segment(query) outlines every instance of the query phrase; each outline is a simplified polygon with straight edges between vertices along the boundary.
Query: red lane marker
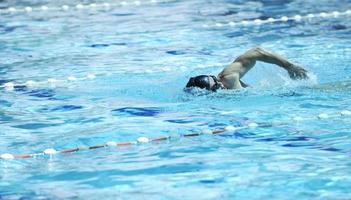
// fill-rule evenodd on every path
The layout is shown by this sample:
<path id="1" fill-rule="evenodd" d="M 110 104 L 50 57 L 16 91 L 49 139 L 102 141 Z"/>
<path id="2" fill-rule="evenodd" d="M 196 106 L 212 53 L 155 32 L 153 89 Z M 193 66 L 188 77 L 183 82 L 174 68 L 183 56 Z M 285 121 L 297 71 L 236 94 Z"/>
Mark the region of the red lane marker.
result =
<path id="1" fill-rule="evenodd" d="M 163 137 L 159 138 L 156 138 L 151 140 L 152 142 L 163 141 L 167 140 L 170 138 L 168 137 Z"/>
<path id="2" fill-rule="evenodd" d="M 79 148 L 74 148 L 76 149 L 66 149 L 59 152 L 61 153 L 68 153 L 75 152 L 79 151 Z"/>
<path id="3" fill-rule="evenodd" d="M 33 156 L 29 154 L 22 154 L 18 155 L 14 155 L 15 158 L 32 158 Z"/>
<path id="4" fill-rule="evenodd" d="M 84 149 L 77 148 L 73 148 L 75 149 L 65 149 L 58 152 L 62 153 L 68 153 L 77 152 Z M 17 154 L 19 155 L 14 155 L 15 158 L 31 158 L 35 157 L 35 155 L 29 154 Z M 117 143 L 117 146 L 128 146 L 136 144 L 136 142 L 135 142 L 127 141 L 129 142 L 125 142 Z M 168 136 L 170 137 L 165 137 L 155 138 L 150 141 L 153 142 L 169 140 L 172 137 Z M 182 136 L 184 137 L 194 137 L 202 135 L 201 133 L 193 133 L 191 134 L 186 134 Z M 94 149 L 103 148 L 107 146 L 105 145 L 95 145 L 97 146 L 92 146 L 86 148 L 88 149 Z M 222 133 L 226 131 L 225 129 L 216 129 L 218 130 L 213 130 L 212 133 L 215 134 Z"/>
<path id="5" fill-rule="evenodd" d="M 123 143 L 118 143 L 117 146 L 127 146 L 135 144 L 132 142 L 121 142 Z"/>
<path id="6" fill-rule="evenodd" d="M 187 134 L 183 136 L 185 137 L 193 137 L 201 135 L 198 133 L 194 133 L 192 134 Z"/>
<path id="7" fill-rule="evenodd" d="M 96 145 L 98 146 L 92 146 L 88 148 L 90 149 L 96 149 L 106 147 L 103 145 Z"/>

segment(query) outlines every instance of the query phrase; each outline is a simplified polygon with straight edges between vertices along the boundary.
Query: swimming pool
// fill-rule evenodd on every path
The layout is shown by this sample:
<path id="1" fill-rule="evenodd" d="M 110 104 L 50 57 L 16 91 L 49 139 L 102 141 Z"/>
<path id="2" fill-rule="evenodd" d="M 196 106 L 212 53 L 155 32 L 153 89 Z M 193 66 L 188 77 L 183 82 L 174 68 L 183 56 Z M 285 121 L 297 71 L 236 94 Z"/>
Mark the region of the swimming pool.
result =
<path id="1" fill-rule="evenodd" d="M 70 1 L 32 1 L 25 3 L 1 2 L 0 33 L 0 154 L 40 154 L 34 158 L 0 160 L 0 199 L 93 199 L 104 198 L 127 199 L 269 199 L 351 199 L 350 141 L 350 86 L 339 82 L 337 88 L 322 84 L 350 80 L 351 70 L 350 15 L 343 13 L 351 8 L 350 0 L 309 2 L 300 0 L 282 1 L 176 0 L 165 1 L 130 1 L 102 2 L 85 1 L 74 4 Z M 209 73 L 216 74 L 237 56 L 249 48 L 258 45 L 273 50 L 305 66 L 311 72 L 312 80 L 303 82 L 291 82 L 284 72 L 270 65 L 260 63 L 244 80 L 254 87 L 241 91 L 222 91 L 211 94 L 202 93 L 197 96 L 184 93 L 182 89 L 190 76 Z M 104 144 L 110 141 L 136 141 L 139 137 L 156 138 L 169 136 L 170 140 L 137 144 L 125 147 L 110 147 L 65 154 L 40 155 L 46 148 L 59 150 Z M 214 135 L 206 134 L 196 137 L 179 137 L 183 135 L 224 128 L 229 126 L 241 128 Z M 276 22 L 262 23 L 256 19 L 266 21 L 270 18 L 280 19 Z M 299 16 L 310 16 L 314 16 L 297 20 Z M 286 20 L 284 16 L 296 18 Z"/>

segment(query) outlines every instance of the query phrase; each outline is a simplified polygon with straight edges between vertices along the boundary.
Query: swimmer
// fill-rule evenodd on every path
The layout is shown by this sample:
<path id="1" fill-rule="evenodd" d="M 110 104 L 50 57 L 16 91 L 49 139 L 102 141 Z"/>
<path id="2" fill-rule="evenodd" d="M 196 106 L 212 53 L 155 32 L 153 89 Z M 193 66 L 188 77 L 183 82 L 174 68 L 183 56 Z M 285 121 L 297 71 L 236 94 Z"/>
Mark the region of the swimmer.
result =
<path id="1" fill-rule="evenodd" d="M 257 61 L 274 64 L 286 70 L 288 73 L 291 79 L 308 79 L 307 70 L 297 65 L 292 63 L 286 59 L 279 55 L 268 51 L 260 47 L 256 47 L 249 50 L 242 55 L 236 58 L 233 63 L 232 63 L 226 67 L 219 73 L 217 77 L 212 75 L 202 75 L 190 78 L 187 84 L 185 90 L 193 87 L 197 87 L 202 89 L 206 89 L 211 91 L 215 91 L 219 89 L 241 89 L 249 86 L 240 80 L 246 73 L 254 67 Z"/>

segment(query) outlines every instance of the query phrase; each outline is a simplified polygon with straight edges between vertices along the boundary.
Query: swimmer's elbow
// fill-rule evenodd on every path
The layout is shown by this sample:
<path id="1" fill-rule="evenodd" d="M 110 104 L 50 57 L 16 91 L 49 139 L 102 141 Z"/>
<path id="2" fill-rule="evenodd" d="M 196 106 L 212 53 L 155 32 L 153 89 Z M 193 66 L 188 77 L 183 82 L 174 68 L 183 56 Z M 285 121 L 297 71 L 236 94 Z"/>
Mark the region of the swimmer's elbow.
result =
<path id="1" fill-rule="evenodd" d="M 260 53 L 264 51 L 265 50 L 261 47 L 257 46 L 258 47 L 254 47 L 249 50 L 250 51 L 257 52 L 255 53 Z"/>

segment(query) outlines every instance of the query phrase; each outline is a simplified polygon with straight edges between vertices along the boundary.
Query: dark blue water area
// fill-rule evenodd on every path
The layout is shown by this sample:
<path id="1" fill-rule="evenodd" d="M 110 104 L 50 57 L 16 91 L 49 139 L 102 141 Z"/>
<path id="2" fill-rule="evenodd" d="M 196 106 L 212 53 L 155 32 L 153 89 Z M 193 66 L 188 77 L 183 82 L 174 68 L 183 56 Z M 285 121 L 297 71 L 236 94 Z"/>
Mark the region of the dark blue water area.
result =
<path id="1" fill-rule="evenodd" d="M 92 117 L 86 116 L 88 117 L 81 117 L 73 119 L 67 119 L 66 118 L 65 123 L 74 124 L 84 124 L 91 123 L 93 124 L 102 122 L 107 118 L 103 117 Z"/>
<path id="2" fill-rule="evenodd" d="M 104 48 L 112 46 L 125 46 L 128 44 L 124 42 L 119 42 L 117 43 L 99 43 L 88 45 L 88 47 L 95 48 Z"/>
<path id="3" fill-rule="evenodd" d="M 149 117 L 153 117 L 163 112 L 163 110 L 159 108 L 155 107 L 122 107 L 124 108 L 120 108 L 112 110 L 112 114 L 115 116 L 121 116 L 119 115 L 128 116 L 132 116 Z"/>
<path id="4" fill-rule="evenodd" d="M 131 16 L 136 14 L 133 13 L 115 13 L 111 15 L 119 17 L 127 16 Z"/>
<path id="5" fill-rule="evenodd" d="M 9 79 L 0 79 L 0 85 L 3 85 L 14 80 Z"/>
<path id="6" fill-rule="evenodd" d="M 168 120 L 164 120 L 171 123 L 180 124 L 186 124 L 195 122 L 195 120 L 185 119 L 172 119 Z"/>
<path id="7" fill-rule="evenodd" d="M 14 118 L 5 114 L 0 111 L 0 124 L 6 122 L 11 122 Z"/>
<path id="8" fill-rule="evenodd" d="M 258 137 L 255 133 L 247 131 L 241 130 L 243 131 L 238 130 L 238 131 L 231 132 L 227 132 L 217 135 L 220 137 L 231 139 L 250 139 Z"/>
<path id="9" fill-rule="evenodd" d="M 221 183 L 225 182 L 225 179 L 223 178 L 218 178 L 214 179 L 205 179 L 197 181 L 199 182 L 199 183 L 208 185 Z"/>
<path id="10" fill-rule="evenodd" d="M 341 149 L 340 149 L 332 147 L 318 147 L 314 149 L 318 149 L 326 151 L 336 152 L 340 152 L 343 150 Z"/>
<path id="11" fill-rule="evenodd" d="M 336 148 L 327 146 L 326 144 L 325 146 L 322 144 L 318 144 L 311 142 L 289 142 L 291 143 L 286 143 L 281 145 L 282 147 L 295 148 L 303 148 L 312 149 L 316 149 L 324 151 L 337 152 L 341 152 L 344 150 Z"/>
<path id="12" fill-rule="evenodd" d="M 38 196 L 37 195 L 33 193 L 27 192 L 13 193 L 1 192 L 0 190 L 0 200 L 9 200 L 7 199 L 16 200 L 31 200 L 36 199 L 32 197 L 34 197 Z M 50 199 L 48 198 L 43 198 L 46 199 Z"/>
<path id="13" fill-rule="evenodd" d="M 42 88 L 44 89 L 36 89 L 32 90 L 30 89 L 25 85 L 15 85 L 14 87 L 14 91 L 17 92 L 22 92 L 29 95 L 30 96 L 32 96 L 40 98 L 52 98 L 55 94 L 54 90 L 52 89 Z M 11 79 L 0 79 L 0 85 L 4 85 L 5 84 L 14 81 Z"/>
<path id="14" fill-rule="evenodd" d="M 15 85 L 14 87 L 14 91 L 19 92 L 24 92 L 28 90 L 28 88 L 24 85 Z"/>
<path id="15" fill-rule="evenodd" d="M 266 142 L 283 141 L 308 141 L 315 140 L 315 138 L 304 136 L 287 136 L 285 137 L 275 137 L 261 138 L 256 140 L 259 141 Z"/>
<path id="16" fill-rule="evenodd" d="M 34 89 L 36 90 L 31 90 L 25 93 L 26 94 L 33 97 L 49 99 L 50 100 L 55 100 L 54 95 L 55 97 L 55 91 L 52 89 Z"/>
<path id="17" fill-rule="evenodd" d="M 44 128 L 58 126 L 63 124 L 61 123 L 24 123 L 26 124 L 22 124 L 13 126 L 11 127 L 17 128 L 31 130 L 41 129 Z"/>
<path id="18" fill-rule="evenodd" d="M 182 50 L 170 50 L 165 52 L 168 54 L 175 55 L 182 55 L 186 54 L 186 52 Z"/>
<path id="19" fill-rule="evenodd" d="M 66 100 L 71 98 L 75 95 L 66 95 L 68 96 L 58 95 L 55 90 L 56 89 L 47 88 L 43 88 L 33 89 L 29 88 L 25 85 L 15 85 L 13 91 L 16 92 L 20 93 L 33 97 L 44 100 Z M 62 108 L 56 108 L 59 110 L 79 109 L 80 108 L 72 107 L 74 105 L 67 105 L 65 108 L 65 106 Z M 0 99 L 0 105 L 4 105 L 8 105 L 8 103 L 6 104 L 6 101 L 1 101 Z M 12 82 L 9 80 L 0 80 L 4 84 L 8 82 Z M 0 91 L 3 91 L 4 89 L 5 88 L 1 88 Z"/>
<path id="20" fill-rule="evenodd" d="M 301 106 L 299 107 L 310 109 L 319 109 L 323 108 L 326 109 L 331 109 L 339 107 L 336 105 L 327 105 L 323 104 L 309 103 L 304 103 L 299 105 Z"/>
<path id="21" fill-rule="evenodd" d="M 85 107 L 78 105 L 59 105 L 61 106 L 56 106 L 47 108 L 43 108 L 36 110 L 39 112 L 67 112 L 77 110 L 83 109 Z"/>
<path id="22" fill-rule="evenodd" d="M 13 32 L 17 30 L 18 29 L 20 29 L 28 26 L 24 25 L 20 25 L 12 26 L 0 25 L 0 34 L 5 34 Z"/>
<path id="23" fill-rule="evenodd" d="M 0 99 L 0 107 L 10 107 L 13 103 L 10 102 L 2 99 Z"/>
<path id="24" fill-rule="evenodd" d="M 349 27 L 341 24 L 334 24 L 336 25 L 332 25 L 331 28 L 334 30 L 344 30 L 349 29 Z"/>

